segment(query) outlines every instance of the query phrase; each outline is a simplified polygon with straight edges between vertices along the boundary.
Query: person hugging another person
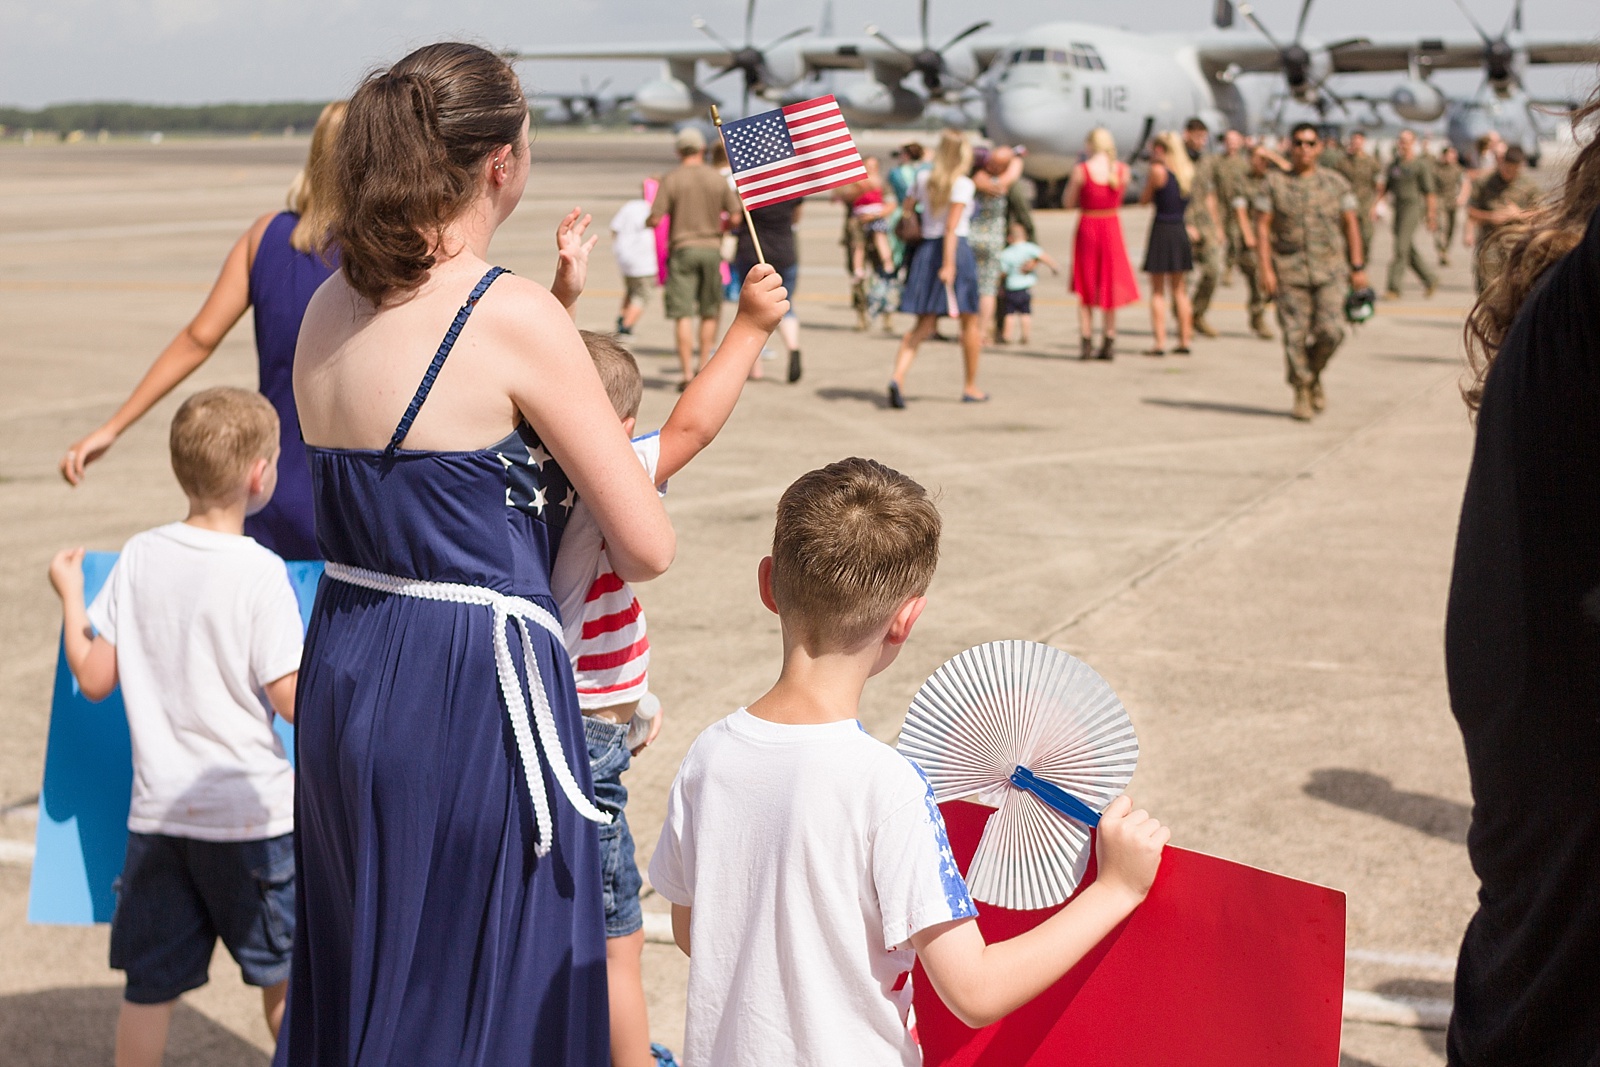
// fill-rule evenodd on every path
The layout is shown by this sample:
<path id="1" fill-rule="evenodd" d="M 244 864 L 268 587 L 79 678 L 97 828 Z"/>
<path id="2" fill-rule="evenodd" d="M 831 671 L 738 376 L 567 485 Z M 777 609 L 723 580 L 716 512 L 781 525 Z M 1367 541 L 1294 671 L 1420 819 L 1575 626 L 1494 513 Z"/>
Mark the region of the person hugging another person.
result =
<path id="1" fill-rule="evenodd" d="M 110 937 L 110 965 L 125 972 L 127 981 L 114 1044 L 116 1067 L 160 1067 L 173 1011 L 180 995 L 206 984 L 212 954 L 219 937 L 240 966 L 245 983 L 260 987 L 267 1024 L 276 1038 L 284 1008 L 295 922 L 294 773 L 272 725 L 275 714 L 292 722 L 303 635 L 299 607 L 282 559 L 244 534 L 245 520 L 265 508 L 277 485 L 279 422 L 272 405 L 259 393 L 217 387 L 193 395 L 181 405 L 170 428 L 171 463 L 189 504 L 186 519 L 135 535 L 126 545 L 95 601 L 84 610 L 83 548 L 59 552 L 50 564 L 50 579 L 63 604 L 65 661 L 86 698 L 99 702 L 120 684 L 129 730 L 134 768 L 127 848 Z"/>
<path id="2" fill-rule="evenodd" d="M 1009 192 L 1022 176 L 1023 160 L 1014 148 L 1006 145 L 977 151 L 972 174 L 975 190 L 970 222 L 970 239 L 975 259 L 979 292 L 979 316 L 984 332 L 993 329 L 1003 281 L 1003 270 L 999 258 L 1008 241 Z"/>
<path id="3" fill-rule="evenodd" d="M 1028 238 L 1027 229 L 1022 222 L 1011 223 L 1008 244 L 999 257 L 1004 287 L 1003 317 L 997 339 L 1001 343 L 1006 343 L 1009 320 L 1015 317 L 1018 321 L 1018 340 L 1024 344 L 1029 343 L 1031 336 L 1031 294 L 1037 282 L 1037 267 L 1041 262 L 1050 269 L 1053 275 L 1060 275 L 1059 265 L 1035 243 Z"/>
<path id="4" fill-rule="evenodd" d="M 906 975 L 919 958 L 941 999 L 970 1027 L 985 1026 L 1032 999 L 1063 975 L 1142 903 L 1156 874 L 1169 831 L 1120 796 L 1106 810 L 1098 830 L 1098 877 L 1059 912 L 1014 940 L 988 945 L 978 927 L 974 904 L 957 870 L 931 787 L 917 765 L 867 733 L 857 717 L 867 680 L 892 664 L 922 614 L 938 557 L 941 518 L 929 494 L 912 479 L 871 460 L 852 457 L 800 476 L 779 499 L 771 555 L 761 561 L 756 577 L 761 602 L 778 616 L 782 645 L 779 677 L 764 695 L 703 731 L 689 751 L 670 790 L 666 820 L 649 867 L 652 886 L 671 903 L 674 940 L 689 957 L 684 1059 L 694 1065 L 848 1064 L 852 1067 L 904 1067 L 921 1059 L 906 1023 L 911 994 Z"/>
<path id="5" fill-rule="evenodd" d="M 1180 136 L 1169 130 L 1158 135 L 1152 143 L 1150 168 L 1139 203 L 1155 205 L 1143 269 L 1149 274 L 1151 285 L 1150 310 L 1153 344 L 1146 355 L 1165 356 L 1168 336 L 1168 293 L 1177 319 L 1178 329 L 1177 355 L 1190 355 L 1193 329 L 1193 314 L 1185 276 L 1195 268 L 1191 236 L 1185 220 L 1195 170 Z"/>

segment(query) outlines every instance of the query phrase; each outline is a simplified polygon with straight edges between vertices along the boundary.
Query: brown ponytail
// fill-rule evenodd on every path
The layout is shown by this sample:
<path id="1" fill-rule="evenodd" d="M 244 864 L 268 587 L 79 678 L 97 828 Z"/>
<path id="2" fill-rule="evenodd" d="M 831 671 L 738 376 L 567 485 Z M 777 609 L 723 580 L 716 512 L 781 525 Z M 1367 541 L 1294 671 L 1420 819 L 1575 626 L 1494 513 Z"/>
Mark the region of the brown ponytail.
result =
<path id="1" fill-rule="evenodd" d="M 335 217 L 327 240 L 340 251 L 343 271 L 352 288 L 375 304 L 418 287 L 436 260 L 434 250 L 442 232 L 479 191 L 479 164 L 500 147 L 519 144 L 528 108 L 517 76 L 503 59 L 480 47 L 461 43 L 439 43 L 416 50 L 386 71 L 372 73 L 351 97 L 333 158 Z"/>
<path id="2" fill-rule="evenodd" d="M 1587 101 L 1570 116 L 1575 141 L 1583 146 L 1573 161 L 1558 192 L 1526 217 L 1498 228 L 1490 238 L 1505 265 L 1486 287 L 1467 318 L 1465 335 L 1471 378 L 1463 389 L 1463 397 L 1472 412 L 1479 407 L 1489 370 L 1522 305 L 1543 275 L 1581 242 L 1592 215 L 1600 206 L 1600 130 L 1585 132 L 1585 126 L 1600 117 L 1600 86 Z"/>

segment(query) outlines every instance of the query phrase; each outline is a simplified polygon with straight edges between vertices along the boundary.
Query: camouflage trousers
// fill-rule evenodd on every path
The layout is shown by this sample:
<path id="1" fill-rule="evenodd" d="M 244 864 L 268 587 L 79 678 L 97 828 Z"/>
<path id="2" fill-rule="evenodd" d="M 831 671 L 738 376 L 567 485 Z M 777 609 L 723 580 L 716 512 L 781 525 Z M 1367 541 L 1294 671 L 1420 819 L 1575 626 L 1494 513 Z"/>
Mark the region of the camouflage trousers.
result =
<path id="1" fill-rule="evenodd" d="M 1252 323 L 1261 315 L 1272 301 L 1266 294 L 1261 284 L 1259 263 L 1255 249 L 1241 247 L 1237 259 L 1237 263 L 1247 282 L 1249 290 L 1248 308 Z"/>
<path id="2" fill-rule="evenodd" d="M 1454 205 L 1441 205 L 1438 214 L 1438 224 L 1435 234 L 1435 246 L 1442 261 L 1448 258 L 1455 238 L 1458 211 Z"/>
<path id="3" fill-rule="evenodd" d="M 1196 277 L 1192 294 L 1193 318 L 1198 321 L 1205 315 L 1224 270 L 1227 248 L 1225 240 L 1220 242 L 1202 228 L 1200 239 L 1193 243 L 1193 256 Z"/>
<path id="4" fill-rule="evenodd" d="M 1308 386 L 1318 380 L 1322 371 L 1346 336 L 1343 314 L 1348 287 L 1343 278 L 1323 284 L 1311 286 L 1290 285 L 1280 282 L 1276 298 L 1278 317 L 1285 345 L 1288 382 L 1295 387 Z"/>

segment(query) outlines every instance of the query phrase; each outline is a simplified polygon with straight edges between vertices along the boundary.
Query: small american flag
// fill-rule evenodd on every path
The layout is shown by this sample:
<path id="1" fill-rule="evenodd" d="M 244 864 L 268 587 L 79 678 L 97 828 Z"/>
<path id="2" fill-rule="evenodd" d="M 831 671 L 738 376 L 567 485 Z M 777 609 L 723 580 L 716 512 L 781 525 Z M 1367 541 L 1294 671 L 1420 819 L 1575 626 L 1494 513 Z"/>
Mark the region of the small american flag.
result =
<path id="1" fill-rule="evenodd" d="M 736 186 L 747 210 L 762 207 L 865 179 L 866 170 L 834 96 L 828 95 L 724 124 L 721 128 Z"/>

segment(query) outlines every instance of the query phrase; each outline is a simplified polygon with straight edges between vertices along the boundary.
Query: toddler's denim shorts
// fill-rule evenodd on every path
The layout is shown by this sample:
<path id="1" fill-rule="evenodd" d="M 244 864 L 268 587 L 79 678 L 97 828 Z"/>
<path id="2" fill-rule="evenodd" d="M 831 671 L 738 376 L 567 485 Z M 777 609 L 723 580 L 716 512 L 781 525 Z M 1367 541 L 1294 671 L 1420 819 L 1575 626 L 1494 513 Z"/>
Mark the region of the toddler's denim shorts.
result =
<path id="1" fill-rule="evenodd" d="M 288 979 L 295 924 L 295 864 L 292 833 L 269 839 L 219 842 L 129 832 L 124 868 L 116 884 L 117 899 L 111 925 L 110 967 L 126 972 L 125 1000 L 139 1004 L 162 1004 L 206 983 L 215 943 L 219 937 L 241 968 L 246 983 L 265 988 Z"/>
<path id="2" fill-rule="evenodd" d="M 599 835 L 606 934 L 608 938 L 624 937 L 643 928 L 640 898 L 642 883 L 635 858 L 635 844 L 625 816 L 627 793 L 620 776 L 631 764 L 631 754 L 626 743 L 628 726 L 586 716 L 583 721 L 593 781 L 596 806 L 613 816 L 612 824 L 598 827 Z"/>

